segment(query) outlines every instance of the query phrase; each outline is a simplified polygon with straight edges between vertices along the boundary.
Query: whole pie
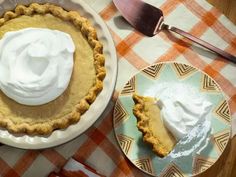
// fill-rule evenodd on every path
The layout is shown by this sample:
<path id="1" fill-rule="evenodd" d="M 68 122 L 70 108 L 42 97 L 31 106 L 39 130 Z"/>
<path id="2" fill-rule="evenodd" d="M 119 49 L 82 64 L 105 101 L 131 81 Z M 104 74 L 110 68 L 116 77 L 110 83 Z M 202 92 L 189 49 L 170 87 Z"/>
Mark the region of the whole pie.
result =
<path id="1" fill-rule="evenodd" d="M 145 142 L 151 145 L 153 150 L 158 156 L 163 157 L 167 155 L 174 147 L 176 143 L 176 141 L 174 137 L 170 132 L 164 125 L 161 119 L 160 109 L 159 108 L 156 104 L 156 100 L 154 98 L 141 96 L 137 94 L 133 94 L 133 99 L 135 103 L 133 110 L 133 112 L 137 119 L 137 125 L 138 129 L 142 132 L 144 142 Z"/>
<path id="2" fill-rule="evenodd" d="M 6 96 L 3 92 L 0 91 L 0 127 L 6 128 L 10 132 L 16 133 L 39 134 L 50 134 L 53 130 L 65 128 L 74 123 L 78 122 L 82 114 L 86 112 L 94 101 L 103 87 L 103 80 L 106 73 L 104 65 L 105 61 L 102 44 L 98 41 L 96 31 L 86 18 L 80 16 L 77 11 L 67 11 L 58 6 L 50 4 L 41 4 L 34 3 L 27 6 L 19 5 L 12 11 L 7 11 L 0 20 L 0 37 L 1 39 L 6 32 L 20 30 L 26 28 L 46 28 L 54 30 L 58 30 L 69 34 L 73 40 L 75 47 L 73 72 L 70 81 L 69 85 L 64 93 L 54 100 L 46 104 L 35 106 L 28 106 L 20 104 Z"/>

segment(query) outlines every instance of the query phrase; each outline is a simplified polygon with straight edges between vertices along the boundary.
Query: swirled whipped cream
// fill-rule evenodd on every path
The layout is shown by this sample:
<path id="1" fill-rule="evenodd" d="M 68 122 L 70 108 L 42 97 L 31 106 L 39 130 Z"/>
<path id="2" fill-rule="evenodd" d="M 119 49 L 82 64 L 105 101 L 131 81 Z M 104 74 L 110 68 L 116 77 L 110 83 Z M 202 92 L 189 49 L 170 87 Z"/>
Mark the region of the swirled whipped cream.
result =
<path id="1" fill-rule="evenodd" d="M 157 96 L 159 99 L 157 103 L 161 110 L 161 116 L 164 124 L 168 129 L 175 137 L 178 141 L 187 135 L 197 124 L 201 122 L 210 123 L 209 117 L 210 111 L 211 113 L 212 104 L 203 97 L 199 96 L 192 87 L 188 87 L 182 84 L 173 84 L 172 86 L 164 87 L 160 89 Z M 205 130 L 206 132 L 210 130 Z"/>
<path id="2" fill-rule="evenodd" d="M 40 28 L 27 28 L 17 31 L 7 32 L 0 41 L 0 88 L 7 96 L 19 103 L 27 105 L 39 105 L 47 103 L 55 99 L 63 93 L 67 87 L 69 83 L 73 69 L 73 54 L 75 50 L 74 44 L 69 34 L 60 31 Z"/>

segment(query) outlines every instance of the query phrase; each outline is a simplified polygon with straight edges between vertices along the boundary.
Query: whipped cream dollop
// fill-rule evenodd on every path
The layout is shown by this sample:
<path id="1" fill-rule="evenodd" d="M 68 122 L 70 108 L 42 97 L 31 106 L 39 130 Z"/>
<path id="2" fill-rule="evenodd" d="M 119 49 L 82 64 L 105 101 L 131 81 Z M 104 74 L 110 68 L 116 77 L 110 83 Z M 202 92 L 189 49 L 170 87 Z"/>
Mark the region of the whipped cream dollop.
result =
<path id="1" fill-rule="evenodd" d="M 19 103 L 27 105 L 39 105 L 47 103 L 55 99 L 65 91 L 69 83 L 73 69 L 73 56 L 75 49 L 72 39 L 69 34 L 60 31 L 40 28 L 26 28 L 18 31 L 7 32 L 0 41 L 0 89 L 9 97 Z"/>
<path id="2" fill-rule="evenodd" d="M 209 115 L 211 111 L 212 104 L 208 101 L 195 92 L 193 88 L 187 86 L 182 84 L 173 84 L 172 86 L 164 87 L 158 93 L 157 98 L 159 98 L 157 104 L 161 110 L 161 116 L 164 124 L 168 129 L 175 137 L 178 141 L 187 135 L 199 122 L 205 122 L 209 123 Z M 204 130 L 207 132 L 208 130 Z"/>

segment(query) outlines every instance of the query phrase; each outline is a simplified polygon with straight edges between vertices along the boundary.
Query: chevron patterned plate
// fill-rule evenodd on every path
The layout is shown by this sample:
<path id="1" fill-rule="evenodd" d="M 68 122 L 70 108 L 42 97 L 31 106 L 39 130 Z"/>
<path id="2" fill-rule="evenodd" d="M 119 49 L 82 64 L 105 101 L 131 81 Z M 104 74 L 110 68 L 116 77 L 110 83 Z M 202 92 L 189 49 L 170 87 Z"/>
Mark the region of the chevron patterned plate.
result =
<path id="1" fill-rule="evenodd" d="M 144 69 L 130 79 L 123 88 L 119 96 L 115 106 L 113 119 L 114 129 L 118 142 L 123 152 L 135 166 L 144 172 L 153 176 L 168 177 L 185 177 L 199 174 L 206 170 L 215 163 L 224 150 L 229 140 L 231 132 L 231 116 L 228 104 L 224 95 L 218 84 L 207 74 L 189 65 L 172 62 L 165 63 L 158 63 L 150 66 Z M 194 89 L 195 93 L 212 103 L 213 107 L 211 111 L 211 117 L 212 131 L 209 133 L 204 145 L 195 151 L 186 156 L 180 156 L 176 158 L 172 158 L 168 156 L 165 158 L 160 158 L 154 154 L 149 146 L 142 141 L 142 134 L 138 130 L 136 126 L 136 119 L 132 113 L 132 109 L 134 105 L 132 98 L 133 93 L 137 93 L 141 95 L 155 97 L 157 88 L 164 85 L 168 87 L 176 83 L 186 84 L 185 85 Z M 198 140 L 184 146 L 192 147 Z M 177 144 L 175 147 L 175 151 L 182 149 Z"/>

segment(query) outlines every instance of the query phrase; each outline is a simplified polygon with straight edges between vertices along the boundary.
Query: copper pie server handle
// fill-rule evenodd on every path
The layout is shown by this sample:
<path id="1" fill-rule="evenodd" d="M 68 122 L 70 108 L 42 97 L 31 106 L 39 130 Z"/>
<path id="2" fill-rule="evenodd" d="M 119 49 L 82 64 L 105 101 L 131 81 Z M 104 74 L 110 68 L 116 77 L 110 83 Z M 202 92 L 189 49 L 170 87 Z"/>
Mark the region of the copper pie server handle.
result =
<path id="1" fill-rule="evenodd" d="M 175 27 L 170 26 L 165 24 L 162 24 L 162 29 L 166 29 L 176 33 L 187 38 L 188 39 L 208 49 L 213 52 L 214 52 L 223 57 L 234 63 L 236 63 L 236 57 L 216 47 L 207 42 L 200 39 L 192 35 L 191 34 L 184 31 Z"/>
<path id="2" fill-rule="evenodd" d="M 226 59 L 234 63 L 236 63 L 236 57 L 200 39 L 186 32 L 175 27 L 172 27 L 168 25 L 163 23 L 164 18 L 163 16 L 163 12 L 159 9 L 156 7 L 144 2 L 141 0 L 113 0 L 114 3 L 117 8 L 121 13 L 126 20 L 136 29 L 142 33 L 148 36 L 153 36 L 162 30 L 168 30 L 179 34 L 200 45 L 216 53 Z"/>

